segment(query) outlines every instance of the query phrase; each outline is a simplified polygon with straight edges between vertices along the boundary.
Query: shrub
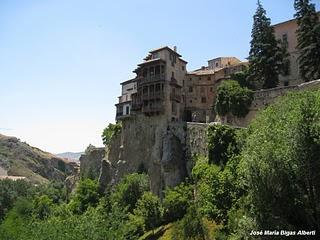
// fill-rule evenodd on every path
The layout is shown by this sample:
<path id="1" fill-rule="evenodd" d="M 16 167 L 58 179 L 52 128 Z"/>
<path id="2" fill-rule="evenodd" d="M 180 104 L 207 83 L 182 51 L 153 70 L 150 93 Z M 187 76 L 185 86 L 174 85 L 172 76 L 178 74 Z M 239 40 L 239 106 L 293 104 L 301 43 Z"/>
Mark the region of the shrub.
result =
<path id="1" fill-rule="evenodd" d="M 103 144 L 107 146 L 110 144 L 113 137 L 121 132 L 122 127 L 120 123 L 115 124 L 111 124 L 111 122 L 103 131 L 102 136 Z"/>

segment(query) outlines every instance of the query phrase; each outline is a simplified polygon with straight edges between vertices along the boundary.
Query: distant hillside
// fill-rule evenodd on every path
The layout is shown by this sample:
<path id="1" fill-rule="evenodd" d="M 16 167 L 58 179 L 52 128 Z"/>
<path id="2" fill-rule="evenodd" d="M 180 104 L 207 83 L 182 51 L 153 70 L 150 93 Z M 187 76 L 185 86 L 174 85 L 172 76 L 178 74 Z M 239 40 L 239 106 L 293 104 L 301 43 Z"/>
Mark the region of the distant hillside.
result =
<path id="1" fill-rule="evenodd" d="M 51 180 L 58 180 L 63 181 L 67 176 L 72 174 L 75 170 L 74 163 L 69 162 L 52 154 L 43 151 L 39 149 L 22 142 L 18 139 L 14 137 L 10 137 L 6 136 L 0 134 L 0 167 L 6 171 L 8 175 L 19 176 L 24 176 L 32 182 L 37 183 L 43 183 L 47 182 Z"/>
<path id="2" fill-rule="evenodd" d="M 84 152 L 65 152 L 63 153 L 55 154 L 57 157 L 64 158 L 70 161 L 80 162 L 79 161 L 79 159 L 82 154 L 84 154 Z"/>

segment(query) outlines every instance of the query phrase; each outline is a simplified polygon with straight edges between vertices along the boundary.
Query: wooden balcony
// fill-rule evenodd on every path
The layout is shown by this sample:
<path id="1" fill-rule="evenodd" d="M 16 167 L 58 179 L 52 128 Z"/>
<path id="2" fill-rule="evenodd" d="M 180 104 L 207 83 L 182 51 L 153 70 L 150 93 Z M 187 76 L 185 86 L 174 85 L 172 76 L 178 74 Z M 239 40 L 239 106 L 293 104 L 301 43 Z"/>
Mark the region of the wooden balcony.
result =
<path id="1" fill-rule="evenodd" d="M 138 79 L 140 80 L 139 83 L 140 85 L 144 85 L 145 84 L 157 82 L 161 81 L 165 81 L 165 74 L 158 74 L 156 75 L 142 78 Z"/>
<path id="2" fill-rule="evenodd" d="M 143 94 L 142 96 L 142 100 L 158 100 L 158 99 L 160 100 L 164 99 L 164 93 L 162 92 L 152 92 L 148 94 Z"/>

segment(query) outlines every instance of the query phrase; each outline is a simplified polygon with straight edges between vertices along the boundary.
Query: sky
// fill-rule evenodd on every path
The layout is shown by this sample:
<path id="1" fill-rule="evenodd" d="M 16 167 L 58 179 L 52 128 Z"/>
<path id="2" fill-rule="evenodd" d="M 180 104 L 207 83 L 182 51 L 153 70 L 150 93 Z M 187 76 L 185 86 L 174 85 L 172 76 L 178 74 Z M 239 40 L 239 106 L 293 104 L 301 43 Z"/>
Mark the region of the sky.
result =
<path id="1" fill-rule="evenodd" d="M 102 130 L 111 122 L 115 122 L 115 104 L 121 92 L 119 83 L 134 77 L 133 71 L 147 54 L 149 50 L 163 46 L 177 46 L 179 52 L 188 63 L 187 69 L 191 70 L 207 64 L 207 60 L 221 56 L 235 56 L 242 60 L 248 56 L 253 14 L 256 8 L 256 0 L 196 0 L 164 0 L 160 1 L 142 0 L 27 0 L 0 0 L 0 133 L 18 138 L 41 149 L 54 153 L 69 151 L 83 151 L 90 144 L 102 146 L 101 136 Z M 273 24 L 291 19 L 294 13 L 293 0 L 261 0 Z M 318 10 L 320 5 L 320 0 L 313 0 Z"/>

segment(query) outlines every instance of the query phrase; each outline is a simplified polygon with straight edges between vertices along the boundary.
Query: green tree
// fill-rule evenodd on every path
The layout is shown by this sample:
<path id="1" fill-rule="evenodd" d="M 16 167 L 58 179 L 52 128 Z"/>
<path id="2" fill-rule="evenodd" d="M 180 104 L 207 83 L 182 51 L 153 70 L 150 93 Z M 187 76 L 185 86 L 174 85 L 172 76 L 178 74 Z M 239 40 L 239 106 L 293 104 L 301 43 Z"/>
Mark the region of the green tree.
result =
<path id="1" fill-rule="evenodd" d="M 163 211 L 159 198 L 151 193 L 152 192 L 146 192 L 142 195 L 141 199 L 138 200 L 136 209 L 134 209 L 134 215 L 139 217 L 144 220 L 143 221 L 146 230 L 148 230 L 153 229 L 161 224 Z"/>
<path id="2" fill-rule="evenodd" d="M 33 211 L 37 218 L 42 219 L 42 220 L 45 219 L 50 216 L 50 215 L 52 211 L 53 201 L 47 195 L 43 195 L 39 197 L 36 197 L 33 202 Z"/>
<path id="3" fill-rule="evenodd" d="M 85 179 L 80 181 L 75 192 L 74 196 L 72 196 L 69 206 L 72 212 L 79 214 L 80 214 L 86 211 L 88 207 L 92 206 L 93 207 L 97 206 L 99 202 L 100 196 L 101 198 L 99 191 L 98 184 L 96 181 L 89 179 Z"/>
<path id="4" fill-rule="evenodd" d="M 112 202 L 116 202 L 123 208 L 128 208 L 128 212 L 132 212 L 135 207 L 136 207 L 137 201 L 141 198 L 144 193 L 145 192 L 149 190 L 149 179 L 147 175 L 145 174 L 141 174 L 133 173 L 135 174 L 130 174 L 125 176 L 116 187 L 114 191 L 111 196 Z"/>
<path id="5" fill-rule="evenodd" d="M 107 146 L 111 143 L 112 138 L 121 132 L 122 126 L 120 123 L 115 124 L 111 124 L 111 122 L 103 131 L 102 136 L 103 144 Z"/>
<path id="6" fill-rule="evenodd" d="M 192 199 L 193 199 L 193 186 L 189 184 L 185 183 L 181 183 L 181 184 L 173 188 L 167 188 L 165 191 L 165 196 L 163 200 L 164 214 L 164 220 L 167 222 L 172 222 L 180 219 L 185 215 L 188 208 Z"/>
<path id="7" fill-rule="evenodd" d="M 295 16 L 297 20 L 298 26 L 297 34 L 298 44 L 297 46 L 300 52 L 299 58 L 298 58 L 300 74 L 303 80 L 308 81 L 320 78 L 320 29 L 319 18 L 317 13 L 315 9 L 315 5 L 311 4 L 309 0 L 295 0 L 294 5 L 296 12 Z"/>
<path id="8" fill-rule="evenodd" d="M 266 16 L 266 12 L 259 0 L 258 0 L 257 9 L 254 15 L 253 20 L 254 20 L 253 25 L 252 34 L 251 32 L 252 39 L 250 43 L 251 46 L 248 59 L 249 61 L 249 73 L 248 80 L 252 86 L 256 89 L 265 88 L 271 88 L 276 87 L 279 81 L 278 75 L 281 71 L 282 62 L 283 60 L 282 51 L 279 44 L 275 38 L 274 31 L 273 27 L 271 26 L 270 19 Z"/>
<path id="9" fill-rule="evenodd" d="M 308 91 L 289 95 L 268 108 L 260 114 L 250 127 L 248 137 L 242 153 L 242 160 L 240 166 L 241 175 L 244 180 L 243 184 L 248 191 L 253 213 L 252 215 L 261 228 L 269 227 L 303 229 L 314 229 L 319 230 L 320 208 L 320 128 L 320 91 Z"/>
<path id="10" fill-rule="evenodd" d="M 239 149 L 237 137 L 237 129 L 224 125 L 213 125 L 209 127 L 207 132 L 208 140 L 208 149 L 209 163 L 214 163 L 223 167 L 231 156 L 239 153 Z"/>
<path id="11" fill-rule="evenodd" d="M 253 91 L 245 87 L 241 87 L 237 81 L 232 80 L 228 80 L 223 82 L 217 89 L 217 95 L 215 105 L 215 110 L 220 116 L 224 116 L 228 114 L 231 114 L 237 117 L 245 117 L 249 111 L 249 108 L 253 99 Z"/>

